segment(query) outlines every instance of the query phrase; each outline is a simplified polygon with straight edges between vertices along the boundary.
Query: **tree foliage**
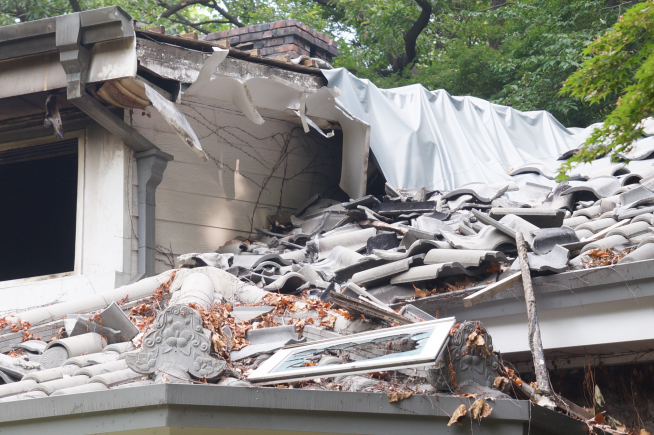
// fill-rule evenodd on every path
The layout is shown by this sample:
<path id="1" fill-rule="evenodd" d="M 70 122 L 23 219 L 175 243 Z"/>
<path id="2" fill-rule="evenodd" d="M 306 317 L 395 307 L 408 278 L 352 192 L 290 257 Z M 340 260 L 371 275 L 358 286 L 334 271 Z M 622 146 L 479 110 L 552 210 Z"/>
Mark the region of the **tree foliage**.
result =
<path id="1" fill-rule="evenodd" d="M 339 40 L 339 54 L 334 65 L 346 67 L 359 77 L 370 79 L 382 88 L 420 83 L 431 89 L 442 88 L 455 95 L 472 95 L 523 110 L 548 110 L 566 126 L 584 126 L 603 119 L 614 107 L 617 95 L 612 87 L 601 99 L 590 104 L 577 93 L 560 94 L 564 80 L 582 66 L 583 58 L 594 55 L 586 47 L 614 24 L 631 3 L 617 0 L 274 0 L 141 0 L 137 2 L 125 0 L 5 0 L 0 3 L 0 24 L 31 20 L 83 9 L 89 9 L 117 4 L 139 21 L 151 25 L 165 25 L 168 34 L 192 32 L 208 33 L 251 24 L 294 18 Z"/>
<path id="2" fill-rule="evenodd" d="M 642 136 L 643 131 L 639 121 L 654 114 L 654 1 L 649 0 L 632 8 L 604 35 L 589 45 L 584 51 L 584 55 L 589 56 L 580 69 L 567 79 L 562 90 L 564 94 L 578 97 L 591 104 L 599 105 L 619 94 L 615 108 L 610 112 L 602 126 L 594 131 L 577 154 L 563 164 L 559 171 L 559 179 L 565 178 L 565 174 L 578 164 L 591 161 L 605 154 L 610 154 L 613 160 L 619 160 L 618 154 L 628 151 L 634 141 Z"/>

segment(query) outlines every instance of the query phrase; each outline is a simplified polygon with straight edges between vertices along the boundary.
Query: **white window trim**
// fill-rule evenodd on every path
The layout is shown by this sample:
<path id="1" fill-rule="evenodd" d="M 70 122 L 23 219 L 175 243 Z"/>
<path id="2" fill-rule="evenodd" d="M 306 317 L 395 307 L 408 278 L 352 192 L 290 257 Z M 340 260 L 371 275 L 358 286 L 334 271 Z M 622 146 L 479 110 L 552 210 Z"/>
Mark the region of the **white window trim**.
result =
<path id="1" fill-rule="evenodd" d="M 83 234 L 84 200 L 85 161 L 86 129 L 65 133 L 63 140 L 78 138 L 78 174 L 77 191 L 75 249 L 74 267 L 72 271 L 40 276 L 30 277 L 4 281 L 0 281 L 0 289 L 19 285 L 72 276 L 82 275 Z M 52 136 L 38 138 L 0 144 L 0 151 L 49 144 L 57 140 Z"/>
<path id="2" fill-rule="evenodd" d="M 455 322 L 455 317 L 441 319 L 360 333 L 336 338 L 317 341 L 301 345 L 294 345 L 283 348 L 277 351 L 248 377 L 248 381 L 261 385 L 266 385 L 284 382 L 291 382 L 341 374 L 365 373 L 383 370 L 417 367 L 421 367 L 433 364 L 447 341 L 449 333 Z M 429 330 L 430 328 L 432 332 L 422 351 L 416 355 L 392 357 L 381 359 L 362 360 L 344 364 L 319 366 L 309 366 L 301 368 L 276 372 L 274 370 L 281 364 L 296 353 L 314 349 L 322 349 L 327 346 L 350 343 L 356 340 L 372 340 L 402 333 L 410 333 Z"/>

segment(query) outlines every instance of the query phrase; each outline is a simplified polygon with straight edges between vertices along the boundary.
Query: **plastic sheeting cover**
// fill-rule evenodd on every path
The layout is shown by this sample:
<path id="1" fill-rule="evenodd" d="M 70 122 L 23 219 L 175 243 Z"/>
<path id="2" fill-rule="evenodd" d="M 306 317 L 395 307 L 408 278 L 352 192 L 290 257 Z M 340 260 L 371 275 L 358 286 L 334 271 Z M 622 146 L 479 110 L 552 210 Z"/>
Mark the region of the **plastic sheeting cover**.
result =
<path id="1" fill-rule="evenodd" d="M 586 136 L 584 129 L 567 129 L 546 111 L 521 112 L 506 106 L 497 105 L 475 97 L 453 97 L 443 90 L 429 91 L 420 84 L 386 90 L 378 88 L 368 80 L 359 79 L 343 68 L 321 71 L 329 81 L 328 87 L 341 89 L 339 101 L 350 113 L 371 125 L 370 146 L 387 181 L 397 188 L 417 189 L 424 186 L 428 189 L 450 190 L 472 182 L 495 183 L 514 180 L 507 172 L 526 163 L 541 162 L 554 170 L 561 164 L 555 160 L 565 151 L 578 147 Z"/>

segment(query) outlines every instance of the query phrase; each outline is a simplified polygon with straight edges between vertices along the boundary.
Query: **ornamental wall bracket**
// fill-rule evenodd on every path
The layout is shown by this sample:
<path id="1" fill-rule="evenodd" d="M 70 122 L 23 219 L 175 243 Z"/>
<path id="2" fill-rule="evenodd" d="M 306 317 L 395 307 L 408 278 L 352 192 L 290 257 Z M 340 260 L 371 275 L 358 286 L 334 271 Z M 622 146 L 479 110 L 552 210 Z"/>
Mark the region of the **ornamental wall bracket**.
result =
<path id="1" fill-rule="evenodd" d="M 140 352 L 126 354 L 125 359 L 128 366 L 137 373 L 146 374 L 152 374 L 165 365 L 175 364 L 186 368 L 189 374 L 197 378 L 211 380 L 217 378 L 223 371 L 226 365 L 225 361 L 210 355 L 211 343 L 208 332 L 202 325 L 202 319 L 199 313 L 186 305 L 172 305 L 158 315 L 152 326 L 153 329 L 144 335 Z"/>
<path id="2" fill-rule="evenodd" d="M 487 397 L 508 397 L 494 386 L 495 378 L 502 376 L 500 372 L 502 363 L 499 354 L 493 351 L 492 338 L 479 321 L 465 321 L 455 330 L 447 345 L 437 359 L 435 366 L 428 371 L 427 377 L 432 386 L 441 391 L 472 393 Z"/>

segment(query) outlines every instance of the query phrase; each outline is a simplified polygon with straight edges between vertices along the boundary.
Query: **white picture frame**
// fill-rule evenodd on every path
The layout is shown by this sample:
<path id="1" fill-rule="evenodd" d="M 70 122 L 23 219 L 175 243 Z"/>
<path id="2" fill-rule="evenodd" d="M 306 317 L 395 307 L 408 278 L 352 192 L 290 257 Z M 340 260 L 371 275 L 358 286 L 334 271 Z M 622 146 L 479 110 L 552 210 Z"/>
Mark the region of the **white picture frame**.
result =
<path id="1" fill-rule="evenodd" d="M 287 346 L 279 350 L 248 376 L 248 380 L 253 383 L 263 385 L 275 384 L 347 374 L 365 373 L 424 366 L 433 364 L 443 348 L 449 337 L 449 333 L 455 322 L 455 317 L 447 318 L 376 330 L 302 344 Z M 421 342 L 420 347 L 412 350 L 342 364 L 326 365 L 314 365 L 289 368 L 289 364 L 297 364 L 304 361 L 303 355 L 312 355 L 312 351 L 318 354 L 327 350 L 348 348 L 340 346 L 370 344 L 388 338 L 414 333 L 413 337 L 420 337 Z"/>

